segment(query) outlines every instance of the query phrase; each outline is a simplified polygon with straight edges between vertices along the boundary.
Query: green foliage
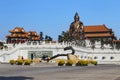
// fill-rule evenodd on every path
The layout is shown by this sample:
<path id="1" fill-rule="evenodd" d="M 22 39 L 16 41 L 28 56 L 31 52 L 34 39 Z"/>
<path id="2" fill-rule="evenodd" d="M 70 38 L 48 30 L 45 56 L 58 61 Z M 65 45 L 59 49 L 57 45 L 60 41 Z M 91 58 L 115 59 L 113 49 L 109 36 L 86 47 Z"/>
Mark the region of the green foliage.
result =
<path id="1" fill-rule="evenodd" d="M 58 62 L 58 66 L 63 66 L 65 64 L 65 60 L 61 60 Z"/>
<path id="2" fill-rule="evenodd" d="M 97 65 L 97 61 L 90 61 L 91 64 L 96 65 Z"/>
<path id="3" fill-rule="evenodd" d="M 0 46 L 4 46 L 2 41 L 1 43 L 0 41 Z"/>
<path id="4" fill-rule="evenodd" d="M 24 65 L 30 65 L 32 61 L 29 59 L 25 60 L 25 61 Z"/>
<path id="5" fill-rule="evenodd" d="M 53 40 L 51 36 L 46 35 L 45 37 L 45 41 L 52 41 Z"/>
<path id="6" fill-rule="evenodd" d="M 77 64 L 76 62 L 76 66 L 88 66 L 89 62 L 86 60 L 79 60 Z"/>
<path id="7" fill-rule="evenodd" d="M 24 64 L 25 65 L 29 65 L 33 62 L 29 59 L 23 60 L 21 59 L 17 59 L 19 60 L 10 60 L 9 62 L 12 66 L 14 64 L 19 65 L 23 65 Z"/>
<path id="8" fill-rule="evenodd" d="M 115 47 L 117 47 L 115 48 L 119 50 L 120 48 L 120 42 L 117 42 Z"/>
<path id="9" fill-rule="evenodd" d="M 72 60 L 68 60 L 66 64 L 66 66 L 72 66 L 73 65 L 73 61 Z"/>
<path id="10" fill-rule="evenodd" d="M 22 65 L 24 61 L 22 60 L 18 60 L 16 61 L 17 65 Z"/>
<path id="11" fill-rule="evenodd" d="M 11 60 L 8 62 L 12 65 L 15 64 L 15 60 Z"/>

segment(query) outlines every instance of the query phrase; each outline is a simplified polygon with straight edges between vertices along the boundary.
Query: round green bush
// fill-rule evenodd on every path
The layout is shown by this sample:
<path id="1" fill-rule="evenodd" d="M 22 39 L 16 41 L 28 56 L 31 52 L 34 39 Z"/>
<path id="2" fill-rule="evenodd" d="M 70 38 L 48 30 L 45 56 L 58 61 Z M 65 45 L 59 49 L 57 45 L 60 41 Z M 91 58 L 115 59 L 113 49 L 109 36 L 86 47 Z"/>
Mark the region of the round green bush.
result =
<path id="1" fill-rule="evenodd" d="M 66 63 L 65 62 L 64 60 L 60 60 L 58 63 L 58 66 L 62 66 Z"/>
<path id="2" fill-rule="evenodd" d="M 73 65 L 73 61 L 72 60 L 68 60 L 66 64 L 66 66 L 72 66 Z"/>
<path id="3" fill-rule="evenodd" d="M 15 64 L 15 60 L 11 60 L 8 62 L 12 65 Z"/>
<path id="4" fill-rule="evenodd" d="M 97 61 L 91 61 L 91 64 L 96 65 L 97 65 Z"/>
<path id="5" fill-rule="evenodd" d="M 86 60 L 79 60 L 76 64 L 76 66 L 87 66 L 89 62 Z"/>
<path id="6" fill-rule="evenodd" d="M 76 64 L 76 66 L 81 66 L 83 62 L 81 61 L 83 60 L 79 60 Z"/>
<path id="7" fill-rule="evenodd" d="M 22 65 L 24 61 L 22 60 L 17 60 L 16 63 L 17 61 L 17 65 Z"/>
<path id="8" fill-rule="evenodd" d="M 26 59 L 24 65 L 30 65 L 31 64 L 31 60 L 27 59 L 27 61 Z"/>

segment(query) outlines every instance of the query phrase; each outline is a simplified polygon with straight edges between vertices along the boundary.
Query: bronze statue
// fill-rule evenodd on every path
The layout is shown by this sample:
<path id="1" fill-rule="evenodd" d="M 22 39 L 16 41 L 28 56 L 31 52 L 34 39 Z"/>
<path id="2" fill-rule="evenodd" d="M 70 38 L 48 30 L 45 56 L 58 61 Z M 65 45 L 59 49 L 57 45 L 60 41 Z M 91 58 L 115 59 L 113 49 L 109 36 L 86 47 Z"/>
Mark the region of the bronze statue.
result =
<path id="1" fill-rule="evenodd" d="M 69 31 L 70 35 L 71 36 L 75 39 L 82 39 L 82 34 L 83 28 L 83 24 L 80 20 L 79 22 L 79 17 L 77 11 L 74 17 L 74 22 L 71 23 Z"/>

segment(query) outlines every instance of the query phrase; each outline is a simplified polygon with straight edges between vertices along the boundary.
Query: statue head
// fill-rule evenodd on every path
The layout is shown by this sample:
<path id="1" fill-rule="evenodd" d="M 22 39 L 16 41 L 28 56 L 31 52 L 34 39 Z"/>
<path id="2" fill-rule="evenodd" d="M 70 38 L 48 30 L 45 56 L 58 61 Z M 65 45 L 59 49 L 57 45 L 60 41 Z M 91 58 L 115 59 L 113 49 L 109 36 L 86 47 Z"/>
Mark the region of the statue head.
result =
<path id="1" fill-rule="evenodd" d="M 77 12 L 76 11 L 74 18 L 75 23 L 77 21 L 79 21 L 79 17 Z"/>

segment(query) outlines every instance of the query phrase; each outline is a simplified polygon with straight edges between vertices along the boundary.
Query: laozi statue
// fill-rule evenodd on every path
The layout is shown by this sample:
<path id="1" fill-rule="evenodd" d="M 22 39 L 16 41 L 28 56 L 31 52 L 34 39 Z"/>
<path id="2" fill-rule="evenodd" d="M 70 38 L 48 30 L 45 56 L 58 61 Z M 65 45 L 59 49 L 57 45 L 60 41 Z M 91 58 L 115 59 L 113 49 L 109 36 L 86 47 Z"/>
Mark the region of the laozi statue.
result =
<path id="1" fill-rule="evenodd" d="M 80 20 L 79 22 L 79 17 L 77 11 L 74 17 L 74 22 L 71 23 L 69 31 L 69 35 L 75 39 L 78 39 L 76 40 L 81 39 L 84 37 L 82 36 L 83 30 L 83 24 Z"/>

